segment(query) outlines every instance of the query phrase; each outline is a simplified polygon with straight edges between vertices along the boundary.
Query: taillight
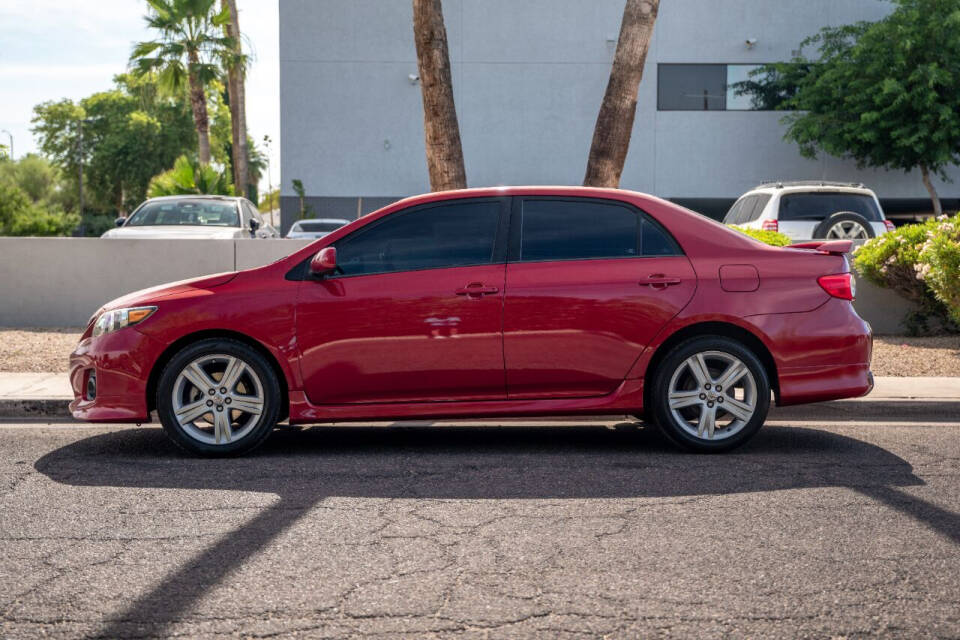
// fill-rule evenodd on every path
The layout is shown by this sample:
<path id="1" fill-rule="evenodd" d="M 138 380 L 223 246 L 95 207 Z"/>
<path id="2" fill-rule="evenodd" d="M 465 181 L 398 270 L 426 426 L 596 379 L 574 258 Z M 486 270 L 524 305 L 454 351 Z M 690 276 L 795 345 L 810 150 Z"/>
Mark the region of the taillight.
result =
<path id="1" fill-rule="evenodd" d="M 854 300 L 856 291 L 856 285 L 854 276 L 850 273 L 842 273 L 844 274 L 826 275 L 818 278 L 818 282 L 823 289 L 830 295 L 837 298 L 847 300 Z"/>
<path id="2" fill-rule="evenodd" d="M 883 222 L 887 231 L 889 232 L 894 231 L 896 227 L 895 226 L 890 220 L 885 219 Z"/>
<path id="3" fill-rule="evenodd" d="M 765 231 L 771 231 L 778 232 L 778 220 L 764 220 L 762 223 L 762 229 Z"/>

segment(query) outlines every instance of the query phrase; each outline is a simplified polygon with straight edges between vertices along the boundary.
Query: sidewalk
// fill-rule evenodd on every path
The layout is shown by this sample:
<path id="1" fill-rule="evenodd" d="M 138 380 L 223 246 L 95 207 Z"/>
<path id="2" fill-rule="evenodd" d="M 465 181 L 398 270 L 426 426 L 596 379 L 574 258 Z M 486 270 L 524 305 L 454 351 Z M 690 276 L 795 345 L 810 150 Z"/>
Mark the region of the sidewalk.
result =
<path id="1" fill-rule="evenodd" d="M 863 398 L 771 409 L 770 420 L 855 420 L 882 417 L 887 420 L 923 420 L 960 421 L 960 377 L 877 377 L 871 394 Z M 0 418 L 47 417 L 69 417 L 68 404 L 73 397 L 66 373 L 0 373 Z"/>

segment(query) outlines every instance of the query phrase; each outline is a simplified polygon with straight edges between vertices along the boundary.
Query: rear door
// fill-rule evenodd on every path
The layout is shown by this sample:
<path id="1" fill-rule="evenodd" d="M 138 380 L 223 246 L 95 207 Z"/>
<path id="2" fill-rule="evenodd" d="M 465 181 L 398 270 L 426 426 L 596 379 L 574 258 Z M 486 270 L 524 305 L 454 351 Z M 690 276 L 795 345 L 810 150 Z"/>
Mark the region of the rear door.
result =
<path id="1" fill-rule="evenodd" d="M 673 238 L 653 219 L 629 205 L 609 200 L 578 198 L 515 197 L 513 206 L 510 252 L 507 266 L 504 308 L 504 354 L 507 371 L 507 391 L 510 398 L 588 397 L 609 394 L 623 381 L 638 356 L 659 330 L 690 301 L 696 286 L 695 272 Z"/>

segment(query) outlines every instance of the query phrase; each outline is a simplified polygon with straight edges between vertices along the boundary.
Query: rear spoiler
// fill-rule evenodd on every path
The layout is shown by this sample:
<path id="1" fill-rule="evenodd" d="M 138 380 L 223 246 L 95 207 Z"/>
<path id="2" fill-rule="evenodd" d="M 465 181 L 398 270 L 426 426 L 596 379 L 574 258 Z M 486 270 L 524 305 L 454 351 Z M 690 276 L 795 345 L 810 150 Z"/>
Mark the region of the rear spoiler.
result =
<path id="1" fill-rule="evenodd" d="M 834 255 L 844 255 L 851 251 L 853 243 L 849 240 L 836 240 L 832 241 L 814 241 L 790 245 L 786 248 L 797 249 L 811 249 L 823 253 Z"/>

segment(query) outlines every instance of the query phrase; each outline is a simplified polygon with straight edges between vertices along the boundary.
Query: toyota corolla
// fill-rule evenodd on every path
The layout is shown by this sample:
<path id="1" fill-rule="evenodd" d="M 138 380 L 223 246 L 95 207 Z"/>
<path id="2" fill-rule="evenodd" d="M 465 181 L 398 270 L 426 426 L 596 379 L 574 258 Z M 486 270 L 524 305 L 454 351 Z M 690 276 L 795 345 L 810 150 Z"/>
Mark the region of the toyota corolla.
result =
<path id="1" fill-rule="evenodd" d="M 71 360 L 74 417 L 95 422 L 148 422 L 154 412 L 172 440 L 189 452 L 210 456 L 241 455 L 262 443 L 281 420 L 294 424 L 351 421 L 565 415 L 635 415 L 656 423 L 673 442 L 692 451 L 725 451 L 747 442 L 764 423 L 772 402 L 789 405 L 865 395 L 871 388 L 871 330 L 853 309 L 854 282 L 846 256 L 850 241 L 819 241 L 786 248 L 766 246 L 695 213 L 651 196 L 622 190 L 520 187 L 464 190 L 408 198 L 355 221 L 283 259 L 261 268 L 206 277 L 135 292 L 110 302 L 93 315 Z"/>

